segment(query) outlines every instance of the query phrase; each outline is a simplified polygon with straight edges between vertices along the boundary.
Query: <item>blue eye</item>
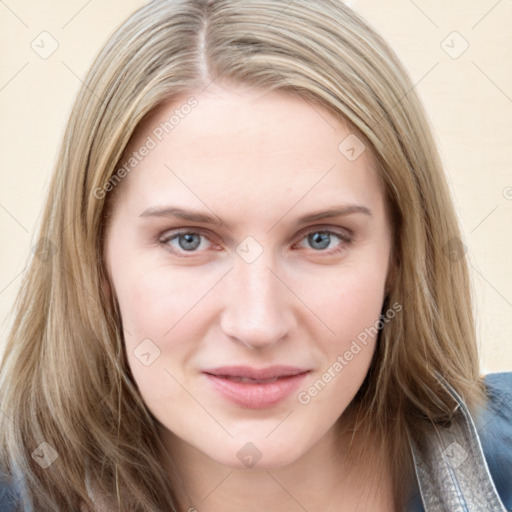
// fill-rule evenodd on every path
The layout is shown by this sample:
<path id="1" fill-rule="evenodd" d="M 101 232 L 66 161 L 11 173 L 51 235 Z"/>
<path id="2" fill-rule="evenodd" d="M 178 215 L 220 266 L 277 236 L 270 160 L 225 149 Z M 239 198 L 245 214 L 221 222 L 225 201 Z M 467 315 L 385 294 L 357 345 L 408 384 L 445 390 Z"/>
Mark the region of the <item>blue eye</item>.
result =
<path id="1" fill-rule="evenodd" d="M 329 230 L 318 229 L 307 232 L 303 240 L 307 240 L 308 244 L 317 252 L 323 252 L 327 254 L 331 254 L 336 253 L 342 250 L 344 246 L 352 241 L 352 238 L 347 235 L 340 232 L 331 231 Z M 334 246 L 330 245 L 333 241 L 335 242 Z M 324 250 L 330 247 L 330 250 Z M 336 240 L 339 242 L 336 244 Z"/>
<path id="2" fill-rule="evenodd" d="M 191 250 L 195 250 L 200 244 L 201 240 L 199 235 L 195 233 L 184 233 L 186 234 L 181 234 L 177 236 L 178 242 L 181 248 L 187 251 Z"/>
<path id="3" fill-rule="evenodd" d="M 307 235 L 308 242 L 316 249 L 323 249 L 327 248 L 330 244 L 331 240 L 331 234 L 324 232 L 314 232 Z"/>
<path id="4" fill-rule="evenodd" d="M 160 239 L 160 242 L 178 251 L 193 252 L 198 252 L 196 251 L 201 245 L 202 238 L 206 239 L 205 235 L 197 232 L 187 231 L 186 232 L 172 233 L 169 234 Z M 174 243 L 170 243 L 176 241 L 178 245 L 177 247 Z"/>

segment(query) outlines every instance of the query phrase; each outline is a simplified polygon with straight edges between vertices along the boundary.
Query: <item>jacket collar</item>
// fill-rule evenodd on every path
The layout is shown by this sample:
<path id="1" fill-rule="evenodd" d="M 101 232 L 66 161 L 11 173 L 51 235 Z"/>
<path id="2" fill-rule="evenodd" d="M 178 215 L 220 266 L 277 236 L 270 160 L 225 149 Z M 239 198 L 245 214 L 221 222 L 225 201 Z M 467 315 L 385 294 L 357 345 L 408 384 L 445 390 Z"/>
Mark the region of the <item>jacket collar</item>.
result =
<path id="1" fill-rule="evenodd" d="M 435 512 L 441 510 L 452 512 L 507 512 L 498 494 L 488 468 L 474 422 L 465 403 L 453 388 L 438 374 L 438 379 L 454 398 L 456 405 L 451 425 L 441 427 L 432 423 L 430 431 L 423 439 L 416 439 L 410 434 L 409 441 L 413 457 L 419 489 L 425 512 Z"/>

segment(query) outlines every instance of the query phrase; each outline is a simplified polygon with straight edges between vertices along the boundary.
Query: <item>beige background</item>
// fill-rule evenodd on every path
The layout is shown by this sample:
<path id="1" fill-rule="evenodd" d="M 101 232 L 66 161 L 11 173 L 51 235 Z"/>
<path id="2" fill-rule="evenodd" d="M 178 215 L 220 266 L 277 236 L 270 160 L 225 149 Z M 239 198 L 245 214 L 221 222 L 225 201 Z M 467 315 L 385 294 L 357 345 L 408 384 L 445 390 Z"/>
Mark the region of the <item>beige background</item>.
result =
<path id="1" fill-rule="evenodd" d="M 433 123 L 464 231 L 464 239 L 470 259 L 484 372 L 512 369 L 512 33 L 512 0 L 353 0 L 348 4 L 367 19 L 391 44 L 408 69 Z M 12 318 L 8 316 L 31 249 L 36 241 L 35 231 L 63 129 L 75 95 L 90 63 L 107 38 L 126 16 L 146 2 L 139 0 L 110 1 L 80 0 L 0 0 L 0 140 L 2 144 L 0 155 L 0 351 Z M 49 56 L 44 54 L 58 44 L 58 48 Z"/>

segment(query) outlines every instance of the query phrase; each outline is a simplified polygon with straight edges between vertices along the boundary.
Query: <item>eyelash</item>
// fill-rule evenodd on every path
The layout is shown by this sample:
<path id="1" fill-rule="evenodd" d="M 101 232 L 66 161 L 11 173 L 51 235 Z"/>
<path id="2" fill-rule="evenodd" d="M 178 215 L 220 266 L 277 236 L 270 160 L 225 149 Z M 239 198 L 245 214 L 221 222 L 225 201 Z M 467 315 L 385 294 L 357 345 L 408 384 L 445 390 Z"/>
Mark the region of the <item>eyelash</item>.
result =
<path id="1" fill-rule="evenodd" d="M 333 249 L 327 250 L 312 250 L 317 253 L 322 253 L 329 256 L 340 253 L 345 247 L 353 242 L 353 236 L 346 233 L 335 230 L 323 228 L 316 228 L 306 231 L 300 238 L 299 242 L 306 239 L 310 235 L 316 233 L 333 235 L 340 239 L 341 243 Z M 192 256 L 201 252 L 196 250 L 190 251 L 180 250 L 170 246 L 169 241 L 176 239 L 180 236 L 188 234 L 197 234 L 211 241 L 207 235 L 201 229 L 189 230 L 166 231 L 163 235 L 159 237 L 159 243 L 164 246 L 165 249 L 174 254 L 181 255 L 188 252 Z M 187 258 L 191 256 L 183 256 Z"/>

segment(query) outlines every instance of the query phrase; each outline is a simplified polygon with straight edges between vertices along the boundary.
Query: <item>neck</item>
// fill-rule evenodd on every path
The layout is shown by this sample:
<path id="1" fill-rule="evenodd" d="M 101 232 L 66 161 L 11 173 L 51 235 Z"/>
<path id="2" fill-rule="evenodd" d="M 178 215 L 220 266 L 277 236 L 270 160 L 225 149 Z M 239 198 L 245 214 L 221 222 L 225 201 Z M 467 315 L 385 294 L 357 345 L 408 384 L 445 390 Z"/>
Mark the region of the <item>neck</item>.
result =
<path id="1" fill-rule="evenodd" d="M 237 469 L 220 464 L 188 444 L 166 431 L 163 437 L 174 462 L 174 469 L 168 468 L 182 509 L 187 511 L 210 512 L 233 512 L 243 510 L 247 512 L 273 511 L 286 512 L 305 510 L 321 510 L 327 512 L 362 512 L 367 510 L 389 512 L 396 510 L 393 494 L 393 481 L 388 457 L 367 445 L 363 451 L 349 432 L 339 433 L 334 429 L 312 448 L 292 463 L 282 467 L 258 469 Z"/>

